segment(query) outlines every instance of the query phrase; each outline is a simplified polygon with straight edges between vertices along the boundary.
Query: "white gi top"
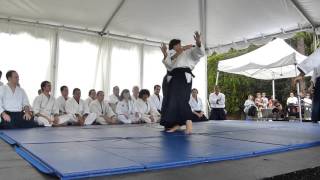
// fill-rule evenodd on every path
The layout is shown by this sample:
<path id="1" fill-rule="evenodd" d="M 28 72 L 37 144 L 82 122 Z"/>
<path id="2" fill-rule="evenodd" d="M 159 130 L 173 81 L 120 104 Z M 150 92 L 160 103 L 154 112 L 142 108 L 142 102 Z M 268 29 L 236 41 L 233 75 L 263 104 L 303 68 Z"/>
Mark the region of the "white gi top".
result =
<path id="1" fill-rule="evenodd" d="M 113 94 L 109 96 L 107 100 L 108 103 L 113 104 L 117 104 L 119 102 L 119 98 Z"/>
<path id="2" fill-rule="evenodd" d="M 91 113 L 95 113 L 98 116 L 105 116 L 105 115 L 110 118 L 110 117 L 115 116 L 115 114 L 112 110 L 110 106 L 104 101 L 101 102 L 101 103 L 96 99 L 97 100 L 93 100 L 90 104 L 89 108 Z"/>
<path id="3" fill-rule="evenodd" d="M 35 114 L 41 113 L 39 114 L 45 115 L 49 117 L 52 115 L 59 114 L 59 108 L 57 103 L 55 99 L 51 94 L 50 97 L 48 97 L 44 94 L 42 93 L 34 99 L 33 106 L 33 110 Z"/>
<path id="4" fill-rule="evenodd" d="M 124 100 L 120 101 L 119 101 L 116 108 L 116 113 L 119 115 L 123 115 L 130 116 L 128 115 L 133 114 L 135 113 L 134 109 L 135 111 L 134 105 L 134 101 L 130 100 L 127 102 Z"/>
<path id="5" fill-rule="evenodd" d="M 0 86 L 0 114 L 5 111 L 14 112 L 21 112 L 25 106 L 30 106 L 28 98 L 24 90 L 21 88 L 17 86 L 14 93 L 8 85 L 2 85 L 4 86 Z"/>
<path id="6" fill-rule="evenodd" d="M 89 107 L 85 105 L 85 103 L 81 98 L 79 101 L 79 105 L 78 102 L 73 98 L 74 97 L 70 98 L 66 101 L 66 105 L 65 107 L 66 111 L 68 114 L 72 114 L 73 115 L 78 114 L 82 115 L 90 113 L 89 112 Z"/>
<path id="7" fill-rule="evenodd" d="M 67 97 L 69 98 L 66 100 L 65 99 L 63 96 L 61 96 L 56 99 L 58 106 L 59 110 L 59 114 L 65 114 L 66 112 L 65 105 L 66 107 L 66 101 L 71 98 Z"/>
<path id="8" fill-rule="evenodd" d="M 192 70 L 193 70 L 195 66 L 200 60 L 200 58 L 204 56 L 205 55 L 205 51 L 204 50 L 203 45 L 199 48 L 198 46 L 194 47 L 191 48 L 184 51 L 174 60 L 171 59 L 174 54 L 176 54 L 176 51 L 174 50 L 173 49 L 168 51 L 168 54 L 167 58 L 163 60 L 163 62 L 169 72 L 176 68 L 189 68 Z"/>
<path id="9" fill-rule="evenodd" d="M 200 111 L 204 112 L 203 108 L 203 104 L 201 98 L 199 97 L 197 97 L 197 100 L 191 96 L 189 102 L 190 106 L 193 112 L 194 111 Z"/>
<path id="10" fill-rule="evenodd" d="M 152 108 L 159 110 L 161 110 L 163 98 L 160 94 L 159 97 L 155 94 L 153 94 L 153 95 L 149 97 L 149 101 Z"/>
<path id="11" fill-rule="evenodd" d="M 85 100 L 85 104 L 89 107 L 91 102 L 94 101 L 90 96 Z"/>
<path id="12" fill-rule="evenodd" d="M 219 93 L 217 96 L 216 93 L 211 93 L 209 96 L 210 107 L 213 108 L 225 108 L 225 95 L 223 93 Z"/>

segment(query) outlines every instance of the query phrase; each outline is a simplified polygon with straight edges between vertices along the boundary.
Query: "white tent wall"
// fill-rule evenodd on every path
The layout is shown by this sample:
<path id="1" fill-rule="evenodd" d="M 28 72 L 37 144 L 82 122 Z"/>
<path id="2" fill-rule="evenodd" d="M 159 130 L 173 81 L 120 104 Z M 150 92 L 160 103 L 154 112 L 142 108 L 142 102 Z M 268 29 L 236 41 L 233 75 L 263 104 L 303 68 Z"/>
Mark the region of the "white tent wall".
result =
<path id="1" fill-rule="evenodd" d="M 143 88 L 148 88 L 152 94 L 154 84 L 162 85 L 162 80 L 166 70 L 162 62 L 163 56 L 158 46 L 149 45 L 141 43 L 129 42 L 107 37 L 74 32 L 58 29 L 52 29 L 36 27 L 29 25 L 21 25 L 10 22 L 11 23 L 0 23 L 0 46 L 4 53 L 0 54 L 1 64 L 0 68 L 5 75 L 7 70 L 13 69 L 17 70 L 20 75 L 21 86 L 25 88 L 31 103 L 36 95 L 42 81 L 47 80 L 51 81 L 55 90 L 54 94 L 59 97 L 60 93 L 59 88 L 63 85 L 68 85 L 70 97 L 73 88 L 77 87 L 81 89 L 82 93 L 82 98 L 87 98 L 89 89 L 104 90 L 108 96 L 112 91 L 112 87 L 117 85 L 122 89 L 126 88 L 131 91 L 132 86 L 137 85 Z M 204 57 L 193 72 L 196 76 L 193 87 L 197 88 L 202 99 L 206 100 L 206 63 Z"/>

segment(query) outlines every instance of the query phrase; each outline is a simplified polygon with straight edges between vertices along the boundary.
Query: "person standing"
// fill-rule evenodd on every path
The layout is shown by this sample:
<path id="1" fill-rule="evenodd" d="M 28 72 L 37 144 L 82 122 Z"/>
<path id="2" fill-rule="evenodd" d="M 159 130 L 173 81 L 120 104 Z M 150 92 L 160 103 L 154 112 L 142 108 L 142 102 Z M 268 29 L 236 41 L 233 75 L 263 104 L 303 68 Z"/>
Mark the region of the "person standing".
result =
<path id="1" fill-rule="evenodd" d="M 217 86 L 214 87 L 214 92 L 209 95 L 209 100 L 211 108 L 210 118 L 208 119 L 213 120 L 226 120 L 225 105 L 225 96 L 224 94 L 220 92 L 220 88 Z"/>
<path id="2" fill-rule="evenodd" d="M 168 70 L 172 70 L 167 73 L 167 77 L 163 80 L 166 82 L 166 86 L 164 92 L 165 99 L 163 103 L 165 103 L 162 107 L 162 114 L 160 124 L 165 127 L 166 132 L 174 132 L 180 128 L 180 126 L 186 125 L 186 134 L 192 134 L 192 118 L 193 114 L 189 103 L 191 91 L 193 74 L 192 75 L 192 71 L 196 65 L 205 54 L 204 49 L 201 43 L 201 37 L 199 33 L 195 31 L 194 38 L 196 42 L 195 48 L 193 45 L 182 46 L 180 39 L 172 39 L 169 44 L 169 49 L 168 54 L 164 53 L 164 57 L 165 64 Z"/>

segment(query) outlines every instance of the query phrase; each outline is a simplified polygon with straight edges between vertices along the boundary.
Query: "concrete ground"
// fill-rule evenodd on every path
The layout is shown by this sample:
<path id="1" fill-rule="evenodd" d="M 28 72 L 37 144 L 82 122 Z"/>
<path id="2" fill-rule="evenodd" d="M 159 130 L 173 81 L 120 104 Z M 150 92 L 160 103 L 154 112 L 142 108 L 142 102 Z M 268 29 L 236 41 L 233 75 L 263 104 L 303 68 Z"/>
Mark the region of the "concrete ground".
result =
<path id="1" fill-rule="evenodd" d="M 308 168 L 312 168 L 320 166 L 320 146 L 311 148 L 263 156 L 252 158 L 248 158 L 240 160 L 226 161 L 215 163 L 211 163 L 196 165 L 188 167 L 152 171 L 141 173 L 137 173 L 104 177 L 92 178 L 90 179 L 109 180 L 158 180 L 162 179 L 171 180 L 193 180 L 197 179 L 206 180 L 211 180 L 215 179 L 220 180 L 242 180 L 260 179 L 274 176 Z M 55 179 L 57 178 L 45 175 L 39 172 L 19 156 L 15 152 L 11 146 L 0 140 L 0 180 L 40 180 Z"/>

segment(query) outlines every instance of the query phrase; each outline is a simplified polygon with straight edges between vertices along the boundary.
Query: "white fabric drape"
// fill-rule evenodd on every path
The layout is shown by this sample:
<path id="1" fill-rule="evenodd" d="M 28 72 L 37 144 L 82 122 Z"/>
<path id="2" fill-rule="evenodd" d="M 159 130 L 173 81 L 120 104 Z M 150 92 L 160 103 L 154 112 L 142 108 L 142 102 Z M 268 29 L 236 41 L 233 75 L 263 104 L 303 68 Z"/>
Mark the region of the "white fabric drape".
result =
<path id="1" fill-rule="evenodd" d="M 149 89 L 151 94 L 153 93 L 153 89 L 154 85 L 158 84 L 158 85 L 162 86 L 162 82 L 163 78 L 166 73 L 166 69 L 162 62 L 163 56 L 162 52 L 161 52 L 159 47 L 151 46 L 146 46 L 145 44 L 144 48 L 143 69 L 143 88 Z"/>
<path id="2" fill-rule="evenodd" d="M 67 85 L 69 88 L 69 93 L 71 96 L 73 88 L 80 88 L 82 94 L 82 98 L 87 98 L 89 89 L 95 88 L 96 82 L 98 57 L 99 45 L 99 38 L 95 36 L 83 35 L 83 34 L 67 32 L 59 32 L 59 44 L 57 80 L 57 88 L 63 85 Z M 56 91 L 56 96 L 60 95 L 60 91 Z"/>
<path id="3" fill-rule="evenodd" d="M 111 49 L 110 54 L 110 65 L 109 70 L 110 76 L 109 93 L 111 93 L 114 86 L 119 86 L 120 90 L 127 89 L 131 90 L 134 85 L 140 85 L 140 63 L 141 57 L 140 50 L 140 46 L 137 44 L 114 40 L 110 40 Z"/>
<path id="4" fill-rule="evenodd" d="M 8 70 L 16 70 L 20 77 L 20 84 L 22 88 L 24 88 L 27 93 L 30 103 L 37 95 L 37 90 L 40 89 L 40 83 L 45 80 L 52 81 L 52 70 L 51 66 L 52 60 L 51 55 L 54 50 L 53 46 L 55 39 L 55 33 L 53 30 L 42 28 L 35 26 L 19 25 L 11 23 L 0 23 L 0 47 L 1 51 L 0 56 L 0 70 L 4 73 L 1 80 L 5 83 L 7 82 L 5 75 Z"/>

